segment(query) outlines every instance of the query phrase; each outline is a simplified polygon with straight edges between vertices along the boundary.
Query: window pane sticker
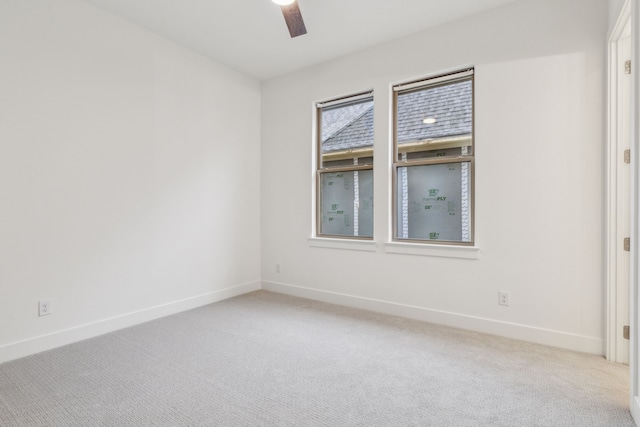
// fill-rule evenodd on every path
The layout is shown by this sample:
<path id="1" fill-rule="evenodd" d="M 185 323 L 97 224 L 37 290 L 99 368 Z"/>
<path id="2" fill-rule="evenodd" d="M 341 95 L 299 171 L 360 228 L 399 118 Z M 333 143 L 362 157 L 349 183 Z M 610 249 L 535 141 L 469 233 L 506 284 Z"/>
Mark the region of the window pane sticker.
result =
<path id="1" fill-rule="evenodd" d="M 373 186 L 372 179 L 373 175 L 371 170 L 363 170 L 361 171 L 353 171 L 326 173 L 321 174 L 321 228 L 320 233 L 324 235 L 371 237 L 373 228 Z"/>
<path id="2" fill-rule="evenodd" d="M 470 177 L 469 170 L 470 166 L 468 162 L 426 165 L 398 168 L 398 181 L 397 232 L 398 236 L 405 239 L 426 240 L 461 241 L 466 242 L 470 241 Z"/>

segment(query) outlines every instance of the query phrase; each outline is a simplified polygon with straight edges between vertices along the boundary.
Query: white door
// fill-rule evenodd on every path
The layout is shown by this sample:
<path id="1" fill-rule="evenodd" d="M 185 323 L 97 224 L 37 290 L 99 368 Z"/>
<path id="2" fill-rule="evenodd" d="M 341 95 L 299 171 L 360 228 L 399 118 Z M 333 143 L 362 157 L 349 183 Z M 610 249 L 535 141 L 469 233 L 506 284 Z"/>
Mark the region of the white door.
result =
<path id="1" fill-rule="evenodd" d="M 609 212 L 608 311 L 608 325 L 607 358 L 612 361 L 629 364 L 629 340 L 623 337 L 623 327 L 630 325 L 630 253 L 624 241 L 630 237 L 631 181 L 631 156 L 629 151 L 631 143 L 631 84 L 632 80 L 628 67 L 631 56 L 631 24 L 630 13 L 616 24 L 610 43 L 609 70 L 610 111 L 609 132 Z"/>
<path id="2" fill-rule="evenodd" d="M 624 239 L 630 237 L 630 165 L 625 158 L 631 161 L 630 151 L 631 130 L 630 126 L 631 114 L 631 74 L 627 71 L 631 56 L 630 21 L 628 19 L 622 36 L 618 42 L 618 129 L 617 145 L 618 157 L 618 220 L 619 225 L 617 239 L 618 260 L 617 307 L 617 338 L 616 362 L 629 364 L 629 340 L 624 338 L 620 339 L 623 327 L 629 325 L 630 255 L 629 249 L 625 249 L 625 243 Z"/>

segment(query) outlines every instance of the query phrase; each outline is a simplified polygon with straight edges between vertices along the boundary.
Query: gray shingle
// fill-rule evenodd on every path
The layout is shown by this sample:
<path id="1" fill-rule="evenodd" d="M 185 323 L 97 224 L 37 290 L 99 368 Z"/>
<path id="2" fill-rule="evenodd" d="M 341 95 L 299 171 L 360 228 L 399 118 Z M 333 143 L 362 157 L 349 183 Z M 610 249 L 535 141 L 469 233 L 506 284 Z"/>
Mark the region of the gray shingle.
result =
<path id="1" fill-rule="evenodd" d="M 322 114 L 322 140 L 325 141 L 356 120 L 369 109 L 373 107 L 373 101 L 367 101 L 369 102 L 358 103 L 354 105 L 349 105 L 333 108 L 323 109 Z"/>
<path id="2" fill-rule="evenodd" d="M 439 86 L 398 95 L 398 139 L 399 143 L 446 137 L 471 133 L 472 127 L 472 90 L 471 81 L 464 81 L 441 86 Z M 433 116 L 437 121 L 432 124 L 424 124 L 423 119 Z"/>
<path id="3" fill-rule="evenodd" d="M 399 94 L 398 99 L 398 140 L 400 144 L 415 141 L 470 134 L 472 130 L 472 81 L 463 81 L 445 85 Z M 359 104 L 358 105 L 340 108 L 323 112 L 323 152 L 328 152 L 365 147 L 373 145 L 373 104 Z M 434 117 L 437 121 L 432 124 L 426 124 L 422 121 L 428 117 Z"/>
<path id="4" fill-rule="evenodd" d="M 328 152 L 369 146 L 373 146 L 373 106 L 371 106 L 349 123 L 323 142 L 322 147 L 324 152 Z"/>

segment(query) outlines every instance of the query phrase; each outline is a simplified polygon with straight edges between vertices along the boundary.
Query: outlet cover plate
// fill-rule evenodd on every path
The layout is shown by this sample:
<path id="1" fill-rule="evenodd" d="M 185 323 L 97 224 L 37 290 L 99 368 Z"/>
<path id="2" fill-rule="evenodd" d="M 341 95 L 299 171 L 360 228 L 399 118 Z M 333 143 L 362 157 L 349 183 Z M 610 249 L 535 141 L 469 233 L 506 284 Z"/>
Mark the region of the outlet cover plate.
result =
<path id="1" fill-rule="evenodd" d="M 39 301 L 38 305 L 39 311 L 39 316 L 44 316 L 49 315 L 52 313 L 52 309 L 51 302 L 47 300 L 42 300 L 44 301 Z"/>
<path id="2" fill-rule="evenodd" d="M 499 294 L 499 305 L 508 306 L 510 305 L 510 296 L 508 292 L 504 291 L 500 291 Z"/>

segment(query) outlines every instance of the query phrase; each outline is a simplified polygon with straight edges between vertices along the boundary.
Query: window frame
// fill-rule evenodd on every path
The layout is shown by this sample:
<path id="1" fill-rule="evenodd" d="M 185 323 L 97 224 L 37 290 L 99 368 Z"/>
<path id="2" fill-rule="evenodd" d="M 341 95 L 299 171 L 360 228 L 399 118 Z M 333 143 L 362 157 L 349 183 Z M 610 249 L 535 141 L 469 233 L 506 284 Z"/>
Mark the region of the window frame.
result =
<path id="1" fill-rule="evenodd" d="M 471 66 L 444 73 L 440 73 L 432 76 L 393 85 L 391 89 L 392 93 L 392 128 L 393 136 L 391 181 L 392 187 L 391 210 L 391 243 L 407 243 L 421 245 L 437 245 L 453 247 L 475 247 L 475 157 L 476 153 L 475 132 L 475 76 L 474 67 Z M 398 209 L 399 197 L 398 192 L 399 168 L 409 168 L 413 166 L 435 165 L 448 163 L 469 164 L 469 211 L 470 241 L 460 241 L 429 239 L 412 239 L 399 237 L 398 222 Z M 398 96 L 403 94 L 466 80 L 471 80 L 471 154 L 461 154 L 457 156 L 434 157 L 406 160 L 399 160 L 398 125 Z"/>
<path id="2" fill-rule="evenodd" d="M 353 94 L 314 103 L 316 127 L 315 138 L 315 149 L 316 159 L 314 167 L 315 169 L 315 237 L 318 238 L 369 241 L 373 241 L 375 229 L 372 233 L 372 236 L 356 236 L 322 233 L 322 178 L 323 174 L 344 172 L 354 172 L 367 170 L 371 170 L 373 175 L 374 164 L 372 159 L 371 164 L 352 165 L 327 166 L 323 164 L 322 141 L 322 116 L 323 108 L 358 102 L 374 101 L 374 96 L 373 89 Z M 365 154 L 368 150 L 371 153 L 360 157 L 370 157 L 374 158 L 374 144 L 369 148 L 356 148 L 348 152 L 361 153 Z"/>

